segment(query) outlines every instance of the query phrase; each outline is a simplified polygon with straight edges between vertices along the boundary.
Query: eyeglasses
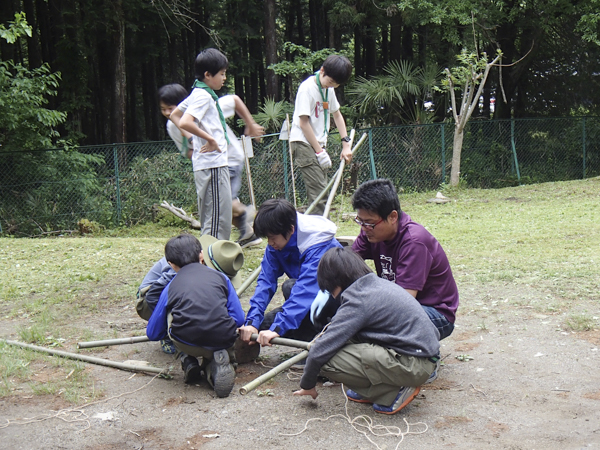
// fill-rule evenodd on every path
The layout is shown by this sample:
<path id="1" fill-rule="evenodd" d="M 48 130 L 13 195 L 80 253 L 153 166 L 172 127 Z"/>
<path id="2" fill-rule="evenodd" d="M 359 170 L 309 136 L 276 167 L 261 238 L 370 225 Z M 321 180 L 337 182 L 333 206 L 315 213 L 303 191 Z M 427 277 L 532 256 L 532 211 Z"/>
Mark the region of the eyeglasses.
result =
<path id="1" fill-rule="evenodd" d="M 369 223 L 366 223 L 359 219 L 358 215 L 357 217 L 354 218 L 355 223 L 356 223 L 362 227 L 373 230 L 378 224 L 384 221 L 384 219 L 380 219 L 380 220 L 373 224 Z"/>

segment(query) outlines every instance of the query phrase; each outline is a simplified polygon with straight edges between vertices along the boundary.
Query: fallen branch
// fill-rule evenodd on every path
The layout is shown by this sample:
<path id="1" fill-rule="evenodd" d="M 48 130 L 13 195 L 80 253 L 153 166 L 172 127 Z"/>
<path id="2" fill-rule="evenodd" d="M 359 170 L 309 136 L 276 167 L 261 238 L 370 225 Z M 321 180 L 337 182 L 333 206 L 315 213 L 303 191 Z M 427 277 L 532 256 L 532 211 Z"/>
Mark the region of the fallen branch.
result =
<path id="1" fill-rule="evenodd" d="M 187 215 L 187 214 L 182 208 L 176 207 L 172 204 L 165 201 L 163 201 L 159 206 L 162 208 L 167 210 L 173 214 L 177 217 L 189 223 L 193 229 L 198 229 L 199 231 L 202 227 L 200 222 L 192 217 Z"/>

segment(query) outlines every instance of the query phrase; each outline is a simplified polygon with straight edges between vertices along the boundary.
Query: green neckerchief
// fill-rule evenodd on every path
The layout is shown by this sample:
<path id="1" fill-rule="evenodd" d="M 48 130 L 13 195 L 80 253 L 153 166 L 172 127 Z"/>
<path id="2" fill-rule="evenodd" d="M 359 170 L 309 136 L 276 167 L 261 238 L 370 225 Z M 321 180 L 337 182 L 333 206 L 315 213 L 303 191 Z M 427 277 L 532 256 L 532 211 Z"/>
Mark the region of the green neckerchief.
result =
<path id="1" fill-rule="evenodd" d="M 218 102 L 218 97 L 212 88 L 211 88 L 205 83 L 196 79 L 192 87 L 193 88 L 199 88 L 203 89 L 210 94 L 216 103 L 216 107 L 218 111 L 221 124 L 224 132 L 225 138 L 228 144 L 230 144 L 229 138 L 227 132 L 225 119 L 222 111 Z"/>
<path id="2" fill-rule="evenodd" d="M 323 94 L 323 89 L 319 78 L 320 70 L 315 73 L 316 80 L 323 103 L 324 111 L 324 124 L 325 122 L 324 131 L 324 136 L 328 136 L 328 113 L 329 109 L 328 100 L 328 88 L 325 89 L 325 94 Z"/>

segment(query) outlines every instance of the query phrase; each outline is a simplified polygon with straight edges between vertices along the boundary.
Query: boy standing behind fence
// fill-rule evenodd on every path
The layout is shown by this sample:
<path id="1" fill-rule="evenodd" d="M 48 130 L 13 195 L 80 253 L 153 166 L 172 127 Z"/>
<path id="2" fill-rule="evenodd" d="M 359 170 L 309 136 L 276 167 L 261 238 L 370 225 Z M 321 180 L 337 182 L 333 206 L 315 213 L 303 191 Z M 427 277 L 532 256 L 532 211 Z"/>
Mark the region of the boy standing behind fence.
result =
<path id="1" fill-rule="evenodd" d="M 228 240 L 231 232 L 232 210 L 232 200 L 227 157 L 227 147 L 229 140 L 225 131 L 226 126 L 223 114 L 217 102 L 218 98 L 214 91 L 221 89 L 225 81 L 228 62 L 226 56 L 216 49 L 206 49 L 197 56 L 195 63 L 196 81 L 189 99 L 189 105 L 178 126 L 193 135 L 194 150 L 192 160 L 198 200 L 199 218 L 202 224 L 202 235 L 209 234 L 216 238 Z"/>
<path id="2" fill-rule="evenodd" d="M 327 185 L 327 179 L 326 170 L 333 165 L 325 149 L 330 125 L 330 116 L 332 116 L 339 131 L 342 142 L 342 151 L 340 157 L 349 162 L 353 159 L 344 119 L 341 113 L 334 89 L 347 82 L 352 72 L 352 65 L 346 57 L 337 55 L 330 55 L 325 61 L 319 71 L 304 81 L 300 86 L 297 93 L 290 137 L 290 144 L 296 166 L 300 169 L 306 189 L 309 206 Z M 323 214 L 326 202 L 325 198 L 313 209 L 312 214 L 319 215 Z"/>

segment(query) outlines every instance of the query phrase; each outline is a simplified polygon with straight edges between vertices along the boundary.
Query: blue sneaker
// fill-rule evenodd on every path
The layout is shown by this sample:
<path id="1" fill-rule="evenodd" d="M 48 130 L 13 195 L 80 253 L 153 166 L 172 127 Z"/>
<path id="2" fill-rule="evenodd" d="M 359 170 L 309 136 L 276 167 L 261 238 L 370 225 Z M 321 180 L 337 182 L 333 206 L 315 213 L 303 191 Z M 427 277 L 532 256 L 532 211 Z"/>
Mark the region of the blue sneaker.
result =
<path id="1" fill-rule="evenodd" d="M 438 378 L 438 374 L 440 366 L 440 362 L 439 358 L 436 362 L 436 366 L 434 370 L 430 375 L 426 382 L 423 384 L 428 384 L 433 382 L 434 381 Z"/>
<path id="2" fill-rule="evenodd" d="M 163 352 L 167 354 L 174 354 L 178 351 L 177 350 L 172 340 L 168 338 L 164 338 L 166 339 L 160 340 L 160 344 Z"/>
<path id="3" fill-rule="evenodd" d="M 348 389 L 347 391 L 346 389 L 346 394 L 349 400 L 359 403 L 367 403 L 372 404 L 373 402 L 361 396 L 361 395 L 350 389 Z"/>
<path id="4" fill-rule="evenodd" d="M 421 386 L 417 387 L 405 387 L 401 388 L 396 398 L 393 403 L 389 406 L 385 406 L 377 404 L 373 404 L 373 408 L 375 412 L 389 415 L 394 414 L 398 412 L 408 405 L 416 396 L 420 392 Z"/>

